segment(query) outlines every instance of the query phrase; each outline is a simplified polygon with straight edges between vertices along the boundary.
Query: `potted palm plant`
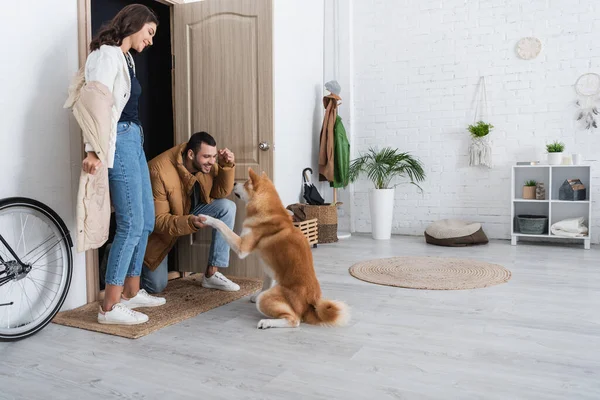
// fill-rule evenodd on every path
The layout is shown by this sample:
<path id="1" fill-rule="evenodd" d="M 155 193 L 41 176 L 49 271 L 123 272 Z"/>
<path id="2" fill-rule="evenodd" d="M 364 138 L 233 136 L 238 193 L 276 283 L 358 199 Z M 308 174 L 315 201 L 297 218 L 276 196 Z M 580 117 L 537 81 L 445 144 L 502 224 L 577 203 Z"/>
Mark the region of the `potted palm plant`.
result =
<path id="1" fill-rule="evenodd" d="M 392 178 L 401 177 L 408 177 L 411 183 L 421 189 L 416 182 L 422 182 L 425 178 L 423 166 L 419 160 L 409 154 L 390 147 L 386 147 L 380 151 L 370 148 L 367 153 L 352 161 L 349 170 L 349 181 L 354 183 L 363 172 L 373 182 L 374 186 L 369 195 L 370 209 L 372 228 L 372 238 L 378 240 L 391 238 L 391 230 L 393 211 L 395 185 L 391 185 Z"/>

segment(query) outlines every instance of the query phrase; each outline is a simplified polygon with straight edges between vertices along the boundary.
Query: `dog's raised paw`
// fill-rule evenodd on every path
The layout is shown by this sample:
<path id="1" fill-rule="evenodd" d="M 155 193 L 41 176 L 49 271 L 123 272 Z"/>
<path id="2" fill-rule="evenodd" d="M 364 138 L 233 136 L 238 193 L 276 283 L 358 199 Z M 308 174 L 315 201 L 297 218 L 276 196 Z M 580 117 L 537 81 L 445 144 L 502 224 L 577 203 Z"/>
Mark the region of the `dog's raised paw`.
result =
<path id="1" fill-rule="evenodd" d="M 201 214 L 197 215 L 202 218 L 204 220 L 203 222 L 205 225 L 212 226 L 214 225 L 214 218 L 206 215 Z"/>
<path id="2" fill-rule="evenodd" d="M 257 326 L 257 329 L 267 329 L 271 327 L 270 320 L 266 319 L 261 319 L 263 320 L 260 320 Z"/>

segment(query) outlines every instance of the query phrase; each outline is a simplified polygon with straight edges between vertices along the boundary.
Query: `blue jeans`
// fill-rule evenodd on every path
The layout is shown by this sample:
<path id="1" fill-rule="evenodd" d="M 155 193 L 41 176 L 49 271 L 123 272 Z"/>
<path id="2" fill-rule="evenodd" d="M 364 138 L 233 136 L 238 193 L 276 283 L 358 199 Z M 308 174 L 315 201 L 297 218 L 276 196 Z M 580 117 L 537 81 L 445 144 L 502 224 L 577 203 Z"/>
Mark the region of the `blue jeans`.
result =
<path id="1" fill-rule="evenodd" d="M 218 219 L 224 222 L 227 226 L 233 230 L 235 221 L 236 210 L 236 206 L 233 201 L 226 199 L 216 199 L 210 204 L 199 204 L 193 211 L 194 215 L 204 214 Z M 142 269 L 141 278 L 141 287 L 150 293 L 157 293 L 162 292 L 167 285 L 168 279 L 168 259 L 167 256 L 153 272 L 144 265 Z M 208 266 L 214 266 L 220 268 L 224 268 L 228 267 L 230 254 L 230 248 L 222 234 L 213 228 L 211 246 L 209 252 Z"/>
<path id="2" fill-rule="evenodd" d="M 125 122 L 119 122 L 117 126 L 117 135 L 114 165 L 109 170 L 109 186 L 111 201 L 115 211 L 116 223 L 116 233 L 109 253 L 106 272 L 106 284 L 122 286 L 126 277 L 134 277 L 140 275 L 149 234 L 153 231 L 155 220 L 153 198 L 148 167 L 143 147 L 143 133 L 141 127 L 135 123 Z"/>

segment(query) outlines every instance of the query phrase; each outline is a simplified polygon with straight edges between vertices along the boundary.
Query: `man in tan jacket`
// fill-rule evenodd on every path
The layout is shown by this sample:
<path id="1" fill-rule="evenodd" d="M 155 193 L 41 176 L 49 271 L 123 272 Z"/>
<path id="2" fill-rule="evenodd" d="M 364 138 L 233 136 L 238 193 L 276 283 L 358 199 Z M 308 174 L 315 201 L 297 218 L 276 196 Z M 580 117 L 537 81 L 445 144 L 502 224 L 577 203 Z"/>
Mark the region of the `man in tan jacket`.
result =
<path id="1" fill-rule="evenodd" d="M 236 208 L 235 203 L 225 198 L 233 191 L 235 161 L 233 153 L 228 149 L 217 150 L 215 138 L 205 132 L 199 132 L 192 135 L 188 142 L 177 146 L 157 156 L 149 162 L 149 167 L 155 207 L 155 223 L 154 232 L 149 236 L 141 277 L 141 286 L 150 293 L 159 293 L 167 286 L 168 274 L 167 255 L 180 236 L 191 234 L 204 227 L 198 214 L 209 215 L 224 222 L 233 230 L 235 220 Z M 239 286 L 218 272 L 218 268 L 227 268 L 229 263 L 230 247 L 218 230 L 213 230 L 208 265 L 202 283 L 202 287 L 231 291 L 239 291 Z"/>

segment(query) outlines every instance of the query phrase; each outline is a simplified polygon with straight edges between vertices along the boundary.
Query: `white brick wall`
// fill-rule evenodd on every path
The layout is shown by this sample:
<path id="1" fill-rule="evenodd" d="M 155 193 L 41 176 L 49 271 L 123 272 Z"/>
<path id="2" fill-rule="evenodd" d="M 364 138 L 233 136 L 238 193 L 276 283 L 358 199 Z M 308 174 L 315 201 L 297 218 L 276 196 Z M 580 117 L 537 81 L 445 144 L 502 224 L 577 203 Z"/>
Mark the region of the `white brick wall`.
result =
<path id="1" fill-rule="evenodd" d="M 397 186 L 393 222 L 393 233 L 420 235 L 429 223 L 440 218 L 456 217 L 482 221 L 487 234 L 492 238 L 510 238 L 510 167 L 518 160 L 536 159 L 545 161 L 544 148 L 546 143 L 557 139 L 564 142 L 568 153 L 582 153 L 585 159 L 600 159 L 600 130 L 588 131 L 580 128 L 575 120 L 576 111 L 573 84 L 581 74 L 592 71 L 600 73 L 600 3 L 592 0 L 533 0 L 528 3 L 520 0 L 355 0 L 352 23 L 354 32 L 354 123 L 352 135 L 354 156 L 372 146 L 393 146 L 418 156 L 426 166 L 427 178 L 422 196 L 411 184 Z M 469 133 L 465 129 L 473 120 L 475 94 L 480 75 L 486 76 L 490 117 L 486 119 L 495 126 L 493 133 L 494 168 L 490 170 L 468 166 Z M 369 232 L 368 191 L 372 183 L 363 179 L 355 185 L 354 222 L 357 232 Z M 536 59 L 526 61 L 517 57 L 515 47 L 518 39 L 533 35 L 542 41 L 543 49 Z M 596 200 L 593 205 L 593 242 L 598 244 L 600 237 L 600 210 Z M 593 196 L 600 200 L 600 163 L 593 162 Z"/>

